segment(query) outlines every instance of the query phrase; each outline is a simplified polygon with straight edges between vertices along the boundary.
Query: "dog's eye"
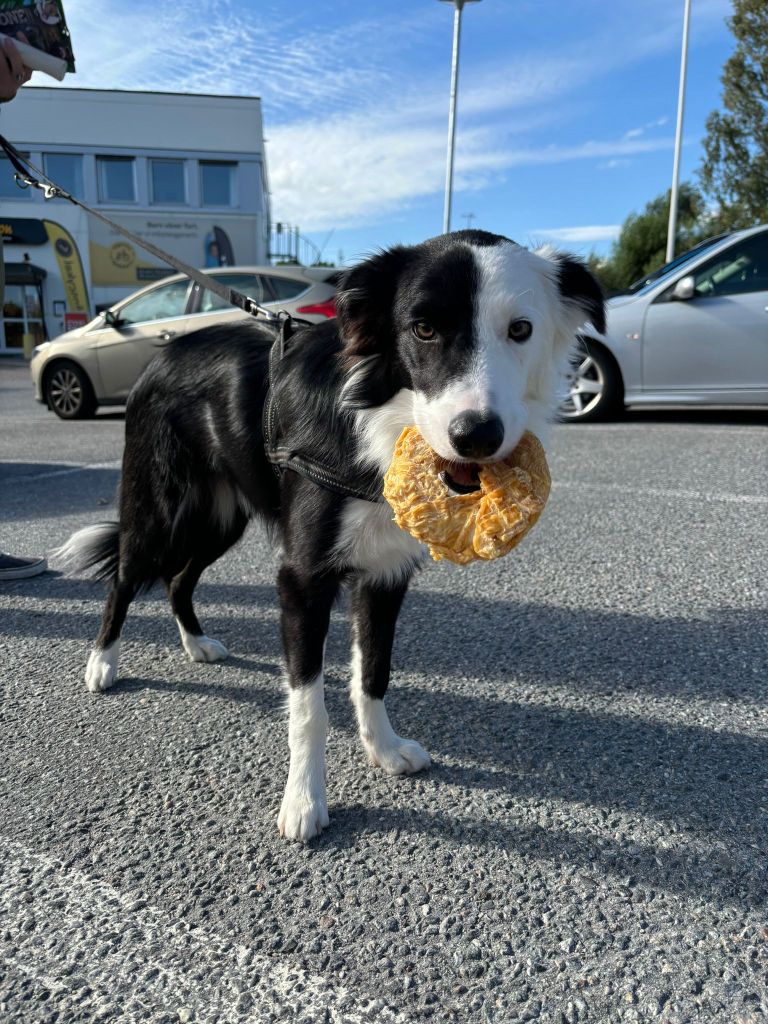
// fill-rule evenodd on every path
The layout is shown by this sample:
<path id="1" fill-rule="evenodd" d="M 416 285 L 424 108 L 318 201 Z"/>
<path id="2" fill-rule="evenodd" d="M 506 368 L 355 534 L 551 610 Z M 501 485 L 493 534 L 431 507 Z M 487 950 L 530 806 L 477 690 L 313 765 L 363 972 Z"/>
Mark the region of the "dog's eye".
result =
<path id="1" fill-rule="evenodd" d="M 518 319 L 511 323 L 508 330 L 508 335 L 511 340 L 517 343 L 521 343 L 526 341 L 531 337 L 532 331 L 532 326 L 531 322 L 525 319 Z"/>
<path id="2" fill-rule="evenodd" d="M 415 337 L 422 341 L 431 341 L 435 339 L 436 335 L 436 330 L 427 322 L 422 320 L 414 323 L 412 327 L 412 331 Z"/>

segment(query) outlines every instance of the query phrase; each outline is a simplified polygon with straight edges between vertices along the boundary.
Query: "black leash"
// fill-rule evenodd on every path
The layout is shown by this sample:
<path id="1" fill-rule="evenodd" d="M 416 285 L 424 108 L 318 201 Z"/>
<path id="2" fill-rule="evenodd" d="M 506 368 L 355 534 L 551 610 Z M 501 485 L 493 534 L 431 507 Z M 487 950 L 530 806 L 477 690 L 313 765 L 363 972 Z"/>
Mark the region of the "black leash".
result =
<path id="1" fill-rule="evenodd" d="M 16 172 L 14 176 L 20 188 L 37 188 L 42 191 L 45 199 L 62 198 L 68 200 L 171 267 L 220 297 L 227 303 L 236 307 L 253 316 L 261 315 L 274 322 L 290 319 L 302 324 L 309 323 L 292 316 L 285 311 L 275 311 L 266 308 L 244 294 L 218 281 L 159 248 L 152 243 L 136 235 L 75 197 L 51 180 L 25 157 L 6 139 L 0 134 L 0 146 L 5 152 Z"/>

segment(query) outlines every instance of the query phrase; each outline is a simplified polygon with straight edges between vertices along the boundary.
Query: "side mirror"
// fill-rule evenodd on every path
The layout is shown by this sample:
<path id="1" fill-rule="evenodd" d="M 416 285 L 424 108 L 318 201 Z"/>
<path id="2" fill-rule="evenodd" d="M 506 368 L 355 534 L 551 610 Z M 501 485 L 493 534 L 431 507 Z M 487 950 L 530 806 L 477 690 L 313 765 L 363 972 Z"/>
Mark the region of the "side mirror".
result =
<path id="1" fill-rule="evenodd" d="M 109 309 L 104 312 L 104 318 L 105 324 L 115 329 L 119 329 L 122 324 L 120 317 L 113 310 Z"/>
<path id="2" fill-rule="evenodd" d="M 693 275 L 688 275 L 678 280 L 672 292 L 672 298 L 678 300 L 687 301 L 693 298 L 695 294 L 695 281 Z"/>

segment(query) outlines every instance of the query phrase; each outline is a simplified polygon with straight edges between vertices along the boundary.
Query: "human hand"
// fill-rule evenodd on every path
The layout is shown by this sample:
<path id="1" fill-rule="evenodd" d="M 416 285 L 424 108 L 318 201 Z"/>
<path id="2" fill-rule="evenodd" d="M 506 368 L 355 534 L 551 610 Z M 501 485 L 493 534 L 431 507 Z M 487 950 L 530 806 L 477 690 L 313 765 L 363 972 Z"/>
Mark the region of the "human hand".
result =
<path id="1" fill-rule="evenodd" d="M 8 102 L 16 96 L 19 88 L 29 80 L 33 71 L 24 64 L 16 46 L 11 38 L 6 36 L 0 36 L 0 102 Z"/>

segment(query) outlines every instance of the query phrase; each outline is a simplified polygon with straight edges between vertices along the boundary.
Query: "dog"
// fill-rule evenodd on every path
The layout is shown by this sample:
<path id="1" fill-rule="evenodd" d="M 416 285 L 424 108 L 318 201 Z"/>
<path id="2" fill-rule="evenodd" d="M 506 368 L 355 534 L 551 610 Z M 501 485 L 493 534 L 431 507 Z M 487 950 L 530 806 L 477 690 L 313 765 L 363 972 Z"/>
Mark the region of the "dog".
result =
<path id="1" fill-rule="evenodd" d="M 410 579 L 425 557 L 422 545 L 395 525 L 390 508 L 377 498 L 400 431 L 414 423 L 431 447 L 452 465 L 444 481 L 457 494 L 476 489 L 478 464 L 507 457 L 527 429 L 544 440 L 557 403 L 557 379 L 579 328 L 587 322 L 604 332 L 604 305 L 600 287 L 583 262 L 551 249 L 532 251 L 498 235 L 469 229 L 436 237 L 419 245 L 390 247 L 343 273 L 337 296 L 337 319 L 297 328 L 280 353 L 272 349 L 280 328 L 259 319 L 206 328 L 170 344 L 146 369 L 129 396 L 118 523 L 101 523 L 77 532 L 62 549 L 67 559 L 109 583 L 102 624 L 84 674 L 88 691 L 103 692 L 116 681 L 121 629 L 135 594 L 162 579 L 185 651 L 193 661 L 214 662 L 228 656 L 223 643 L 205 634 L 193 609 L 193 592 L 203 571 L 237 542 L 251 519 L 260 519 L 276 535 L 281 551 L 277 581 L 288 686 L 289 773 L 278 819 L 279 831 L 290 840 L 307 841 L 328 825 L 325 762 L 327 716 L 324 704 L 323 654 L 332 606 L 342 586 L 349 591 L 351 607 L 351 694 L 363 746 L 372 764 L 395 776 L 428 768 L 431 759 L 420 744 L 395 733 L 384 705 L 396 622 Z M 283 462 L 268 448 L 276 425 Z"/>

